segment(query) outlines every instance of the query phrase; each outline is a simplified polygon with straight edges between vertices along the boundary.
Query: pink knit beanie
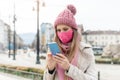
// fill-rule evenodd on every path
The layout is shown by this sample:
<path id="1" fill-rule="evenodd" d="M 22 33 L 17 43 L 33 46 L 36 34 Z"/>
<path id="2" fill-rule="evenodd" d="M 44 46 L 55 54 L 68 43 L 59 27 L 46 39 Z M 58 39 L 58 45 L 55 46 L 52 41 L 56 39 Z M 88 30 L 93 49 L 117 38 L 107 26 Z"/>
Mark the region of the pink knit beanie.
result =
<path id="1" fill-rule="evenodd" d="M 78 29 L 74 16 L 76 13 L 76 9 L 73 5 L 69 4 L 67 7 L 67 9 L 66 9 L 59 14 L 54 23 L 54 27 L 58 26 L 56 25 L 64 24 L 69 26 L 75 29 Z"/>

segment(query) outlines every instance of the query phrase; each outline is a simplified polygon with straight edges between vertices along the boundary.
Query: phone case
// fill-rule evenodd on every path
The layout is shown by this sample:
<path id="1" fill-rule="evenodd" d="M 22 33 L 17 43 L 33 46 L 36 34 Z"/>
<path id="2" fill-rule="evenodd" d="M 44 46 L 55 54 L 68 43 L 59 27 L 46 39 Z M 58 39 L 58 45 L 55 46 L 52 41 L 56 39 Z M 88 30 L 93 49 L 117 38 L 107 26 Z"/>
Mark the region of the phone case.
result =
<path id="1" fill-rule="evenodd" d="M 60 50 L 57 43 L 55 42 L 50 42 L 52 43 L 48 43 L 49 48 L 52 54 L 55 55 L 58 53 L 60 53 Z"/>

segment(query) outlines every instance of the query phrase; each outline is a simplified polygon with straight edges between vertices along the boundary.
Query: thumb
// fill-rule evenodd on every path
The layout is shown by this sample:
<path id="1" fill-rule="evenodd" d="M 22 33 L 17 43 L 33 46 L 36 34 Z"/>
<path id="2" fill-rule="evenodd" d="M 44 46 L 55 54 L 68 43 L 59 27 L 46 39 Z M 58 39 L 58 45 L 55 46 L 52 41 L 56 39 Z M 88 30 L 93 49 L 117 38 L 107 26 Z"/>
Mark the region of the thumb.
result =
<path id="1" fill-rule="evenodd" d="M 47 53 L 48 57 L 51 57 L 53 55 L 49 53 L 48 55 Z"/>
<path id="2" fill-rule="evenodd" d="M 52 54 L 51 53 L 47 53 L 48 58 L 52 58 Z"/>

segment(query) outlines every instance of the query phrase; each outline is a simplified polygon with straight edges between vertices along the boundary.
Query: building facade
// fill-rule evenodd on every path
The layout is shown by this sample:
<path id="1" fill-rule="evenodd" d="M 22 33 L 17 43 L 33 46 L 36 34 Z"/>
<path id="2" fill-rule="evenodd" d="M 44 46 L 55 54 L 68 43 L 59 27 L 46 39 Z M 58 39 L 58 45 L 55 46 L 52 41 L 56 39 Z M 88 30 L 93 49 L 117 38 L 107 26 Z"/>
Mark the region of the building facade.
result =
<path id="1" fill-rule="evenodd" d="M 39 41 L 40 39 L 40 44 L 39 42 L 40 46 L 39 46 L 41 51 L 46 52 L 47 48 L 47 43 L 53 41 L 54 33 L 53 27 L 52 24 L 48 23 L 42 23 L 40 26 L 39 39 L 40 37 Z M 36 48 L 36 39 L 37 41 L 36 36 L 34 40 L 32 43 L 32 47 Z"/>
<path id="2" fill-rule="evenodd" d="M 9 49 L 9 48 L 12 44 L 13 47 L 13 32 L 8 24 L 7 25 L 4 21 L 0 20 L 0 50 L 4 50 Z M 24 41 L 20 38 L 20 36 L 16 34 L 16 48 L 19 48 L 23 46 L 24 45 Z"/>
<path id="3" fill-rule="evenodd" d="M 83 41 L 84 41 L 91 44 L 92 46 L 96 46 L 97 48 L 97 46 L 104 47 L 111 44 L 116 44 L 120 43 L 120 31 L 108 31 L 110 30 L 106 31 L 91 31 L 87 30 L 89 31 L 84 31 L 83 34 Z"/>
<path id="4" fill-rule="evenodd" d="M 0 21 L 0 50 L 4 50 L 8 45 L 8 30 L 9 26 L 7 26 L 1 19 Z"/>

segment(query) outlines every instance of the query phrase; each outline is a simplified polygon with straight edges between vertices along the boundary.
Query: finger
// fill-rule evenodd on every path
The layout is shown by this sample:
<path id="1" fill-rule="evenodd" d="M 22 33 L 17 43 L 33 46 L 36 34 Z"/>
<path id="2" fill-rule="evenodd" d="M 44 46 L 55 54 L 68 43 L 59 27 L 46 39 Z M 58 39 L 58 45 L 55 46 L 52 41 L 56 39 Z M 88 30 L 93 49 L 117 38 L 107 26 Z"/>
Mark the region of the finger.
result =
<path id="1" fill-rule="evenodd" d="M 66 57 L 62 54 L 58 54 L 55 56 L 58 56 L 65 59 Z"/>
<path id="2" fill-rule="evenodd" d="M 58 62 L 60 63 L 64 60 L 62 58 L 58 56 L 54 56 L 53 58 L 58 64 Z"/>
<path id="3" fill-rule="evenodd" d="M 62 61 L 64 58 L 63 58 L 59 56 L 54 56 L 54 58 Z"/>
<path id="4" fill-rule="evenodd" d="M 54 58 L 54 62 L 55 60 L 56 62 L 61 64 L 62 62 L 62 61 L 56 58 Z"/>
<path id="5" fill-rule="evenodd" d="M 61 63 L 61 60 L 57 59 L 54 59 L 54 61 L 58 62 L 56 63 Z"/>

